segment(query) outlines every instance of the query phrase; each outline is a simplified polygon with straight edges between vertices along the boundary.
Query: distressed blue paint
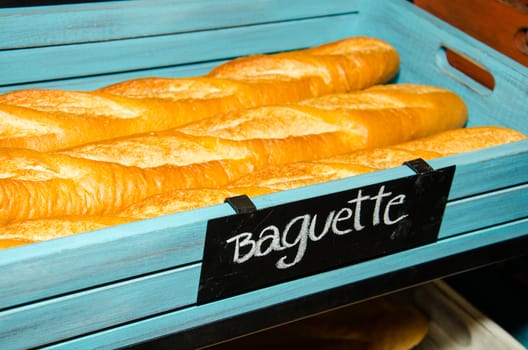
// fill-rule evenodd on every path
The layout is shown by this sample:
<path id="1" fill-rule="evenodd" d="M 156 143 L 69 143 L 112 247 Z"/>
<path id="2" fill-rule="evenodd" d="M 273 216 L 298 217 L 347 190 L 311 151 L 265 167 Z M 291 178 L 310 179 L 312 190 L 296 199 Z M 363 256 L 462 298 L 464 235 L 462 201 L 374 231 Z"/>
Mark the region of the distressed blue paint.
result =
<path id="1" fill-rule="evenodd" d="M 347 13 L 357 10 L 357 1 L 347 0 L 320 1 L 316 0 L 290 0 L 287 6 L 278 7 L 276 1 L 262 0 L 231 0 L 228 7 L 223 0 L 204 0 L 200 1 L 178 0 L 130 0 L 128 1 L 118 1 L 47 7 L 33 7 L 13 9 L 5 9 L 0 12 L 0 35 L 2 39 L 0 49 L 37 47 L 88 42 L 115 40 L 208 30 L 236 26 L 244 26 L 288 20 L 318 17 Z"/>
<path id="2" fill-rule="evenodd" d="M 194 306 L 95 334 L 65 342 L 48 348 L 52 349 L 72 349 L 87 348 L 110 349 L 124 346 L 138 342 L 144 339 L 152 339 L 163 335 L 182 331 L 203 324 L 219 321 L 241 313 L 255 310 L 329 289 L 358 282 L 380 273 L 380 268 L 385 272 L 394 271 L 446 256 L 481 247 L 505 240 L 521 236 L 528 231 L 528 219 L 508 224 L 444 240 L 437 243 L 351 266 L 271 287 L 201 306 Z"/>
<path id="3" fill-rule="evenodd" d="M 0 342 L 2 349 L 36 346 L 91 332 L 95 333 L 59 344 L 53 348 L 114 348 L 196 326 L 403 268 L 527 234 L 528 140 L 513 144 L 432 160 L 433 167 L 458 165 L 440 233 L 441 240 L 434 244 L 283 284 L 199 307 L 194 306 L 207 219 L 232 214 L 232 208 L 224 204 L 7 250 L 0 252 L 2 275 L 0 282 Z M 252 1 L 250 12 L 247 0 L 153 1 L 132 1 L 0 10 L 0 92 L 22 87 L 92 89 L 126 79 L 149 76 L 187 76 L 203 74 L 215 64 L 231 57 L 251 53 L 279 51 L 313 45 L 351 35 L 369 35 L 386 39 L 399 50 L 402 66 L 396 82 L 412 82 L 442 86 L 457 92 L 467 102 L 470 113 L 469 125 L 495 124 L 513 127 L 527 133 L 528 72 L 525 68 L 401 0 L 317 1 L 295 1 L 286 7 L 278 0 Z M 405 166 L 255 198 L 254 202 L 260 208 L 411 175 L 412 171 Z M 496 84 L 492 92 L 447 67 L 441 47 L 449 47 L 476 60 L 493 74 Z M 135 322 L 128 322 L 161 312 L 169 313 Z"/>
<path id="4" fill-rule="evenodd" d="M 9 75 L 4 74 L 0 76 L 0 85 L 18 84 L 29 81 L 38 82 L 48 80 L 70 78 L 163 67 L 223 59 L 227 57 L 245 55 L 255 52 L 265 52 L 310 46 L 324 42 L 324 38 L 336 40 L 350 35 L 348 23 L 355 14 L 332 17 L 333 27 L 328 26 L 328 19 L 314 19 L 300 20 L 298 25 L 294 22 L 289 22 L 221 29 L 210 31 L 200 31 L 188 33 L 100 42 L 5 51 L 0 57 L 0 68 L 11 71 Z M 305 34 L 301 39 L 297 34 L 300 29 Z"/>

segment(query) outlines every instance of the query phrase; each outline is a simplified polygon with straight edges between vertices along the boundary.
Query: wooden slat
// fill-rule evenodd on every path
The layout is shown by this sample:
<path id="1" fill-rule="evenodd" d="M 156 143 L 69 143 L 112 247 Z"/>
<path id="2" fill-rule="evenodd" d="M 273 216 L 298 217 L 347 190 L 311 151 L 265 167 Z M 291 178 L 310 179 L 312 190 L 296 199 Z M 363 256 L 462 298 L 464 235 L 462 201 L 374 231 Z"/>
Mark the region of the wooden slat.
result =
<path id="1" fill-rule="evenodd" d="M 528 217 L 528 209 L 526 205 L 528 202 L 528 184 L 519 186 L 486 194 L 471 197 L 448 203 L 438 237 L 442 238 L 464 233 L 499 224 L 506 222 Z"/>
<path id="2" fill-rule="evenodd" d="M 51 300 L 34 303 L 28 308 L 24 307 L 0 312 L 1 325 L 0 330 L 0 342 L 2 349 L 29 348 L 113 326 L 169 310 L 173 310 L 194 302 L 199 280 L 199 266 L 191 265 L 179 269 L 158 273 L 130 281 L 126 281 L 66 296 Z"/>
<path id="3" fill-rule="evenodd" d="M 456 175 L 453 182 L 449 196 L 450 201 L 457 199 L 479 194 L 528 182 L 528 140 L 515 143 L 496 147 L 492 147 L 472 152 L 436 159 L 429 162 L 436 168 L 440 168 L 452 164 L 457 164 Z M 499 155 L 506 149 L 508 149 L 508 156 L 503 156 Z"/>
<path id="4" fill-rule="evenodd" d="M 256 302 L 252 300 L 264 290 L 249 293 L 211 304 L 214 312 L 210 312 L 205 319 L 202 313 L 211 307 L 195 306 L 200 270 L 200 263 L 181 268 L 154 274 L 41 302 L 34 303 L 29 307 L 14 308 L 0 313 L 2 324 L 0 328 L 0 337 L 3 345 L 9 348 L 28 348 L 91 332 L 186 306 L 181 312 L 185 318 L 174 325 L 182 330 L 194 326 L 186 317 L 194 318 L 198 321 L 207 323 L 226 317 L 226 313 L 233 313 L 230 303 L 235 303 L 240 313 L 249 311 L 256 307 L 263 307 L 262 303 L 274 303 L 299 297 L 321 290 L 321 286 L 315 291 L 304 287 L 305 278 L 268 288 L 266 301 Z M 487 229 L 477 235 L 474 233 L 443 240 L 429 245 L 325 273 L 340 277 L 325 284 L 326 288 L 334 288 L 418 264 L 426 261 L 424 251 L 431 253 L 429 260 L 437 259 L 462 251 L 520 236 L 523 230 L 511 230 L 500 237 L 490 237 Z M 479 206 L 480 200 L 461 203 L 465 211 L 470 212 Z M 340 274 L 339 270 L 353 270 L 356 279 L 352 281 Z M 465 242 L 466 246 L 453 249 L 452 239 Z M 517 222 L 515 226 L 528 228 L 528 218 Z M 468 236 L 472 240 L 471 245 L 467 246 Z M 459 223 L 446 220 L 447 225 Z M 240 298 L 246 302 L 239 304 Z M 511 199 L 501 196 L 505 200 Z"/>
<path id="5" fill-rule="evenodd" d="M 287 7 L 279 0 L 254 0 L 250 2 L 243 0 L 231 0 L 228 7 L 223 0 L 182 1 L 184 0 L 134 0 L 132 1 L 112 1 L 72 5 L 1 9 L 0 14 L 0 49 L 7 49 L 56 45 L 125 39 L 222 28 L 236 26 L 241 26 L 347 13 L 357 11 L 359 1 L 347 0 L 320 1 L 316 0 L 290 0 Z"/>
<path id="6" fill-rule="evenodd" d="M 85 336 L 49 347 L 49 349 L 69 349 L 88 348 L 109 349 L 121 347 L 173 333 L 184 331 L 197 326 L 219 321 L 242 313 L 260 309 L 282 302 L 361 281 L 379 275 L 383 272 L 395 271 L 411 267 L 426 262 L 522 236 L 528 231 L 528 220 L 521 220 L 512 223 L 484 229 L 480 231 L 443 240 L 433 244 L 395 254 L 293 281 L 204 305 L 189 307 L 176 311 Z"/>
<path id="7" fill-rule="evenodd" d="M 20 304 L 95 286 L 177 266 L 184 265 L 201 260 L 205 227 L 205 223 L 201 220 L 197 222 L 197 217 L 191 219 L 185 214 L 174 218 L 179 223 L 171 223 L 172 218 L 160 218 L 153 221 L 144 221 L 64 238 L 10 249 L 0 252 L 0 265 L 4 274 L 0 281 L 1 309 Z M 207 209 L 210 216 L 233 214 L 229 207 Z"/>
<path id="8" fill-rule="evenodd" d="M 0 93 L 27 88 L 48 89 L 77 90 L 95 90 L 107 85 L 124 81 L 130 79 L 134 79 L 146 77 L 189 77 L 207 74 L 212 68 L 225 61 L 212 61 L 205 63 L 180 65 L 176 66 L 160 68 L 149 68 L 127 72 L 115 73 L 77 78 L 63 79 L 58 79 L 50 81 L 38 82 L 31 82 L 14 85 L 0 86 Z"/>
<path id="9" fill-rule="evenodd" d="M 8 85 L 122 72 L 152 68 L 157 68 L 222 59 L 256 53 L 285 50 L 313 46 L 324 42 L 337 40 L 350 35 L 350 25 L 357 14 L 349 14 L 332 17 L 330 27 L 328 18 L 319 18 L 225 29 L 193 32 L 181 34 L 121 40 L 5 51 L 0 53 L 0 66 L 3 72 L 0 76 L 0 85 Z"/>

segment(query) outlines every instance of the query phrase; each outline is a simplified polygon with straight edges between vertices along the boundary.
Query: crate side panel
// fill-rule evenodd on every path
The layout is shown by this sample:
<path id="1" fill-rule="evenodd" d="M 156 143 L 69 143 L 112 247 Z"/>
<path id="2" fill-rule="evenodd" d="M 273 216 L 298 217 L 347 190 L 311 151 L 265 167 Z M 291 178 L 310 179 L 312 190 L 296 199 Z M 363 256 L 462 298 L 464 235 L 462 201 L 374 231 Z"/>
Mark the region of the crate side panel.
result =
<path id="1" fill-rule="evenodd" d="M 523 185 L 469 198 L 462 199 L 458 201 L 448 203 L 439 235 L 441 238 L 463 233 L 487 227 L 522 218 L 528 217 L 528 185 Z"/>
<path id="2" fill-rule="evenodd" d="M 10 348 L 32 348 L 110 327 L 186 306 L 194 302 L 199 280 L 199 265 L 191 265 L 183 268 L 159 273 L 102 287 L 49 300 L 0 312 L 0 317 L 2 324 L 0 328 L 0 341 L 3 349 Z"/>
<path id="3" fill-rule="evenodd" d="M 126 281 L 4 311 L 0 315 L 4 326 L 0 327 L 0 344 L 10 347 L 23 348 L 33 347 L 140 319 L 173 310 L 182 309 L 176 312 L 180 316 L 172 326 L 177 328 L 168 333 L 183 331 L 203 323 L 214 322 L 241 313 L 272 305 L 325 290 L 322 284 L 314 285 L 314 280 L 330 275 L 335 276 L 330 279 L 326 278 L 326 287 L 338 287 L 432 260 L 460 252 L 460 247 L 454 251 L 450 240 L 444 240 L 433 244 L 376 259 L 324 273 L 244 294 L 202 306 L 195 306 L 200 270 L 200 264 L 185 267 Z M 467 244 L 462 251 L 494 243 L 498 238 L 489 237 L 489 231 L 500 232 L 495 228 L 485 230 L 477 234 L 473 233 L 471 243 L 468 247 L 466 235 L 455 238 L 459 244 Z M 519 236 L 510 226 L 522 225 L 525 220 L 504 226 L 501 232 L 501 239 L 509 239 Z M 343 280 L 344 273 L 347 269 L 352 273 Z M 307 280 L 307 289 L 302 288 Z M 234 303 L 236 307 L 228 306 Z M 427 260 L 427 253 L 431 254 Z"/>
<path id="4" fill-rule="evenodd" d="M 449 200 L 453 200 L 480 194 L 521 184 L 528 182 L 528 140 L 508 144 L 436 159 L 429 161 L 434 168 L 440 168 L 454 164 L 457 166 L 456 172 L 449 195 Z"/>
<path id="5" fill-rule="evenodd" d="M 326 42 L 340 39 L 349 35 L 350 24 L 357 14 L 346 15 L 277 23 L 189 33 L 114 41 L 14 50 L 0 52 L 1 81 L 0 86 L 104 74 L 165 67 L 193 63 L 197 63 L 257 53 L 280 51 L 313 46 Z"/>
<path id="6" fill-rule="evenodd" d="M 170 219 L 162 218 L 113 227 L 95 232 L 89 232 L 54 240 L 8 249 L 1 252 L 0 259 L 3 275 L 0 285 L 0 309 L 95 286 L 177 266 L 184 265 L 201 260 L 206 224 L 202 221 L 195 224 L 179 225 L 170 220 L 179 220 L 186 215 L 176 216 Z M 223 215 L 227 214 L 229 208 L 223 208 Z M 208 213 L 214 212 L 216 208 L 211 208 Z M 187 216 L 194 215 L 190 211 Z"/>
<path id="7" fill-rule="evenodd" d="M 455 254 L 522 236 L 524 232 L 528 232 L 528 219 L 486 229 L 469 234 L 445 239 L 433 244 L 353 265 L 248 293 L 208 304 L 191 307 L 97 333 L 55 345 L 48 349 L 105 348 L 110 349 L 129 345 L 173 333 L 183 332 L 194 327 L 219 321 L 234 316 L 330 289 L 355 283 L 384 273 L 407 268 Z"/>
<path id="8" fill-rule="evenodd" d="M 60 239 L 6 250 L 0 253 L 0 264 L 3 270 L 0 292 L 1 308 L 85 288 L 137 275 L 201 260 L 205 230 L 205 219 L 234 214 L 229 205 L 219 205 L 139 222 L 90 233 L 81 234 Z M 433 160 L 430 165 L 438 168 L 459 163 L 450 195 L 452 199 L 490 191 L 495 188 L 502 188 L 526 182 L 526 141 L 481 151 Z M 258 209 L 386 181 L 401 177 L 413 175 L 412 170 L 405 166 L 372 173 L 253 198 Z M 511 162 L 509 171 L 516 169 L 517 176 L 504 176 L 504 168 L 489 165 L 507 164 Z M 488 180 L 493 177 L 491 188 Z"/>
<path id="9" fill-rule="evenodd" d="M 89 76 L 78 78 L 59 79 L 48 81 L 23 83 L 15 85 L 0 86 L 0 93 L 29 88 L 44 89 L 79 90 L 89 91 L 98 89 L 108 85 L 121 82 L 126 80 L 150 77 L 167 77 L 171 78 L 178 77 L 190 77 L 204 75 L 220 63 L 225 61 L 213 61 L 204 63 L 179 65 L 170 67 L 138 70 L 127 72 Z"/>
<path id="10" fill-rule="evenodd" d="M 345 0 L 322 1 L 314 0 L 291 0 L 288 7 L 278 0 L 256 0 L 249 2 L 242 0 L 230 1 L 229 6 L 221 0 L 179 1 L 157 0 L 138 0 L 134 1 L 110 1 L 72 5 L 1 9 L 0 14 L 0 35 L 3 39 L 1 43 L 0 49 L 8 49 L 115 40 L 223 28 L 323 16 L 353 12 L 358 8 L 357 1 Z"/>

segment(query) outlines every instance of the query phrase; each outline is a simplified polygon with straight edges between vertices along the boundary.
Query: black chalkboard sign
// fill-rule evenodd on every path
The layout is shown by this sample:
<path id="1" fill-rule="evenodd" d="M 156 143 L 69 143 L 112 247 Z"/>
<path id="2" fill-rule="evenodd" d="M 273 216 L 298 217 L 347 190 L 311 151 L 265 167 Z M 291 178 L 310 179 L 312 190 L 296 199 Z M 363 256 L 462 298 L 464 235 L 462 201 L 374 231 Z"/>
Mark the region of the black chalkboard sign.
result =
<path id="1" fill-rule="evenodd" d="M 455 168 L 452 166 L 390 181 L 259 210 L 242 210 L 238 214 L 208 221 L 198 296 L 198 303 L 205 303 L 283 282 L 352 264 L 436 241 Z"/>

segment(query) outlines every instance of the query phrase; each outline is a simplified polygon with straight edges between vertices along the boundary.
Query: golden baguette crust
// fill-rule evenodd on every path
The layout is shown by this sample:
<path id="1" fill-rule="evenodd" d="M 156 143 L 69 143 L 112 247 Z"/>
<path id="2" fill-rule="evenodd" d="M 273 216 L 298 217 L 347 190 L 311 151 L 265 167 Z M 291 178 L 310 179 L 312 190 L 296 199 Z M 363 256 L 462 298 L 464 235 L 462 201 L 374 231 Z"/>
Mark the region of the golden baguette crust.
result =
<path id="1" fill-rule="evenodd" d="M 473 127 L 471 128 L 451 130 L 421 139 L 388 147 L 360 150 L 350 153 L 313 161 L 288 163 L 280 166 L 270 166 L 224 186 L 216 188 L 180 189 L 170 190 L 137 200 L 113 215 L 122 217 L 118 220 L 131 221 L 155 217 L 222 203 L 225 198 L 242 194 L 252 197 L 288 189 L 334 180 L 378 170 L 399 166 L 404 162 L 419 157 L 427 160 L 526 139 L 524 135 L 514 130 L 501 127 Z M 17 233 L 17 224 L 25 227 L 38 226 L 41 231 L 45 227 L 49 232 L 38 232 L 42 235 L 64 236 L 82 232 L 91 218 L 90 216 L 72 216 L 59 219 L 36 219 L 11 223 L 9 229 Z M 28 238 L 20 235 L 8 235 L 0 233 L 0 246 L 7 247 L 31 242 Z M 96 216 L 94 225 L 100 225 L 101 221 Z M 31 175 L 30 167 L 26 167 L 27 176 Z M 40 168 L 43 166 L 35 163 L 33 168 Z"/>
<path id="2" fill-rule="evenodd" d="M 163 128 L 147 129 L 141 131 L 154 131 L 177 127 L 194 121 L 210 117 L 220 113 L 271 104 L 294 102 L 321 94 L 309 90 L 304 82 L 295 80 L 280 81 L 250 82 L 204 77 L 196 77 L 194 78 L 144 78 L 129 80 L 102 88 L 99 91 L 140 101 L 148 105 L 152 104 L 162 107 L 166 112 L 168 119 Z"/>
<path id="3" fill-rule="evenodd" d="M 243 194 L 247 195 L 251 197 L 267 194 L 273 191 L 264 187 L 245 187 L 243 188 L 219 188 L 215 189 L 207 188 L 181 190 L 177 190 L 166 192 L 150 197 L 143 201 L 136 202 L 119 213 L 119 217 L 128 218 L 131 220 L 145 219 L 160 216 L 160 213 L 173 213 L 215 205 L 223 203 L 226 198 L 232 197 Z"/>
<path id="4" fill-rule="evenodd" d="M 5 237 L 7 238 L 0 238 L 0 249 L 4 249 L 11 248 L 19 246 L 28 245 L 26 244 L 36 243 L 37 241 L 27 239 L 9 238 Z M 74 233 L 69 233 L 69 235 L 73 234 Z M 55 230 L 55 228 L 52 229 Z"/>
<path id="5" fill-rule="evenodd" d="M 1 149 L 0 154 L 1 169 L 0 174 L 0 222 L 5 223 L 16 220 L 66 215 L 96 215 L 94 208 L 103 205 L 110 205 L 110 208 L 122 205 L 124 197 L 134 200 L 138 200 L 149 193 L 154 194 L 151 189 L 156 185 L 146 178 L 143 170 L 134 168 L 127 169 L 112 163 L 96 162 L 59 155 L 55 155 L 20 149 Z M 124 194 L 116 196 L 117 192 Z"/>
<path id="6" fill-rule="evenodd" d="M 64 236 L 63 232 L 69 232 L 70 234 L 86 232 L 117 225 L 123 224 L 132 221 L 129 219 L 115 216 L 111 217 L 85 216 L 71 216 L 67 217 L 59 217 L 35 220 L 27 220 L 13 224 L 10 224 L 2 226 L 2 232 L 0 242 L 0 247 L 9 245 L 14 246 L 43 241 L 59 238 Z"/>
<path id="7" fill-rule="evenodd" d="M 207 135 L 236 140 L 267 138 L 303 137 L 318 134 L 341 134 L 349 140 L 353 148 L 360 148 L 387 145 L 425 136 L 445 130 L 462 127 L 467 122 L 467 108 L 462 99 L 450 91 L 436 87 L 413 84 L 391 84 L 376 86 L 360 91 L 343 94 L 333 94 L 302 101 L 298 103 L 278 106 L 268 106 L 229 113 L 202 120 L 179 128 L 181 132 L 196 135 Z M 352 151 L 345 148 L 342 153 Z"/>
<path id="8" fill-rule="evenodd" d="M 305 162 L 296 162 L 278 166 L 270 166 L 260 171 L 253 172 L 250 176 L 243 177 L 230 184 L 235 187 L 259 186 L 275 191 L 284 190 L 343 178 L 402 165 L 406 161 L 418 158 L 427 160 L 476 150 L 526 139 L 525 135 L 515 130 L 501 127 L 473 127 L 452 130 L 440 133 L 427 137 L 387 147 L 361 150 L 324 159 Z"/>
<path id="9" fill-rule="evenodd" d="M 164 165 L 151 168 L 142 168 L 86 159 L 71 157 L 66 155 L 45 153 L 22 149 L 0 149 L 0 224 L 29 219 L 33 219 L 72 215 L 108 215 L 146 197 L 165 191 L 182 188 L 196 188 L 205 183 L 213 187 L 225 184 L 232 179 L 229 170 L 240 174 L 249 172 L 235 168 L 247 169 L 248 164 L 245 160 L 213 161 L 181 166 Z"/>
<path id="10" fill-rule="evenodd" d="M 445 156 L 467 152 L 503 144 L 524 140 L 526 136 L 519 132 L 511 129 L 500 127 L 473 127 L 447 131 L 424 138 L 388 147 L 360 150 L 332 157 L 310 161 L 294 162 L 277 166 L 269 166 L 259 171 L 254 172 L 233 182 L 226 186 L 216 189 L 200 189 L 189 191 L 184 190 L 166 192 L 135 203 L 122 211 L 119 215 L 130 218 L 143 219 L 221 203 L 227 197 L 246 193 L 250 197 L 343 178 L 394 167 L 399 166 L 406 161 L 418 158 L 429 160 Z"/>
<path id="11" fill-rule="evenodd" d="M 325 93 L 334 93 L 362 89 L 372 85 L 388 82 L 397 73 L 399 66 L 399 58 L 397 53 L 388 43 L 378 39 L 363 37 L 355 37 L 341 40 L 308 49 L 268 55 L 253 55 L 232 60 L 213 69 L 208 75 L 212 77 L 237 80 L 281 80 L 294 78 L 303 79 L 310 77 L 318 78 L 311 81 L 311 89 Z"/>
<path id="12" fill-rule="evenodd" d="M 90 144 L 59 152 L 74 157 L 118 163 L 129 166 L 148 168 L 163 165 L 182 165 L 212 161 L 246 159 L 251 166 L 257 168 L 272 164 L 281 164 L 294 161 L 327 157 L 361 148 L 393 144 L 445 130 L 463 126 L 467 117 L 466 105 L 458 96 L 447 90 L 419 85 L 402 84 L 398 85 L 377 86 L 363 91 L 344 94 L 329 95 L 300 102 L 296 104 L 260 107 L 236 111 L 201 120 L 176 129 L 137 135 Z"/>
<path id="13" fill-rule="evenodd" d="M 295 79 L 287 77 L 283 80 L 263 81 L 242 81 L 200 76 L 191 78 L 166 78 L 156 77 L 132 79 L 101 88 L 98 91 L 147 102 L 155 102 L 173 112 L 176 117 L 173 122 L 181 125 L 220 113 L 243 108 L 249 108 L 263 105 L 293 102 L 320 95 L 324 93 L 309 88 L 311 78 Z M 337 90 L 335 92 L 347 92 Z"/>
<path id="14" fill-rule="evenodd" d="M 159 121 L 169 120 L 169 113 L 155 104 L 146 104 L 130 99 L 102 93 L 54 90 L 25 89 L 0 95 L 0 114 L 4 120 L 0 122 L 1 133 L 0 142 L 0 147 L 14 147 L 27 148 L 42 151 L 49 151 L 104 139 L 132 134 L 147 127 L 155 129 L 166 126 Z M 6 131 L 11 134 L 5 136 Z"/>
<path id="15" fill-rule="evenodd" d="M 42 151 L 52 151 L 126 135 L 164 130 L 229 111 L 271 104 L 286 103 L 334 92 L 342 92 L 384 82 L 396 74 L 399 64 L 397 52 L 389 45 L 376 39 L 345 40 L 325 45 L 327 54 L 314 56 L 308 49 L 295 53 L 299 60 L 315 60 L 329 69 L 339 71 L 347 67 L 339 64 L 345 54 L 347 61 L 363 60 L 366 54 L 375 68 L 362 66 L 346 74 L 349 80 L 359 80 L 357 84 L 341 84 L 341 75 L 326 76 L 312 70 L 299 75 L 301 69 L 310 67 L 302 65 L 293 71 L 283 73 L 275 79 L 262 79 L 258 76 L 252 77 L 250 73 L 246 79 L 239 80 L 208 76 L 189 78 L 148 78 L 134 79 L 102 88 L 96 91 L 73 91 L 26 89 L 0 95 L 0 113 L 6 121 L 0 122 L 0 147 L 19 147 Z M 48 123 L 38 123 L 45 119 Z M 8 108 L 4 105 L 21 108 Z M 365 73 L 370 77 L 365 80 Z"/>

